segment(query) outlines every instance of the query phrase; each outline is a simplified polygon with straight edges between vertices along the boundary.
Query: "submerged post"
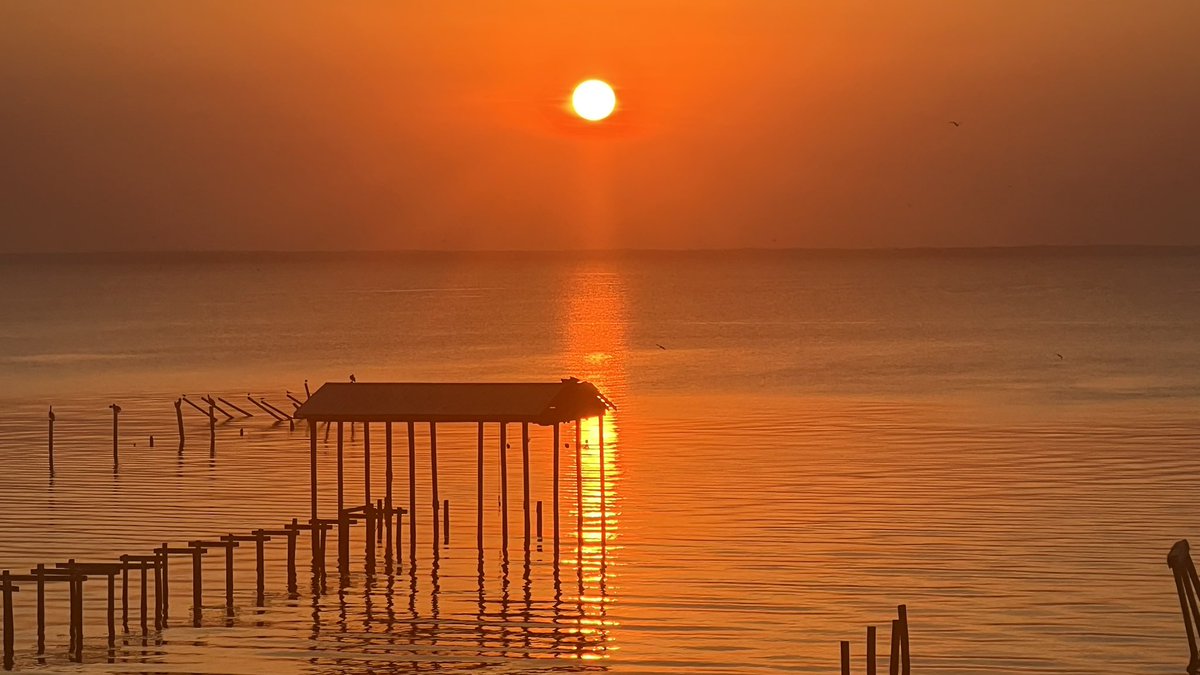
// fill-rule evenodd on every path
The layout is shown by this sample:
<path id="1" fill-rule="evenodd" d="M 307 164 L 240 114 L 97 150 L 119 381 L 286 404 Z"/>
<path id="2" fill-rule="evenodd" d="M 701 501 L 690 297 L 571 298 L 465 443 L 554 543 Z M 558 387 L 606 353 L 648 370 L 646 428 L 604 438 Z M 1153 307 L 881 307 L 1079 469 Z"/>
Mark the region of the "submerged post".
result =
<path id="1" fill-rule="evenodd" d="M 193 577 L 192 581 L 193 601 L 193 627 L 200 627 L 202 620 L 202 556 L 203 550 L 198 543 L 192 549 Z"/>
<path id="2" fill-rule="evenodd" d="M 578 535 L 580 538 L 580 546 L 582 542 L 583 518 L 582 485 L 582 462 L 581 441 L 582 437 L 581 420 L 576 418 L 574 425 L 575 437 L 574 441 L 575 445 L 575 477 L 577 497 L 577 521 Z"/>
<path id="3" fill-rule="evenodd" d="M 539 543 L 543 540 L 543 504 L 542 500 L 536 500 L 536 537 Z"/>
<path id="4" fill-rule="evenodd" d="M 215 453 L 215 425 L 216 421 L 215 414 L 215 407 L 211 399 L 208 401 L 209 405 L 208 411 L 210 434 L 210 453 Z"/>
<path id="5" fill-rule="evenodd" d="M 35 571 L 37 590 L 37 654 L 45 654 L 45 565 L 39 563 Z"/>
<path id="6" fill-rule="evenodd" d="M 909 631 L 907 611 L 906 605 L 902 604 L 897 607 L 901 637 L 900 645 L 901 675 L 911 675 L 911 661 L 909 643 Z"/>
<path id="7" fill-rule="evenodd" d="M 112 441 L 113 463 L 114 469 L 118 466 L 119 462 L 118 449 L 118 417 L 122 407 L 114 403 L 109 406 L 113 412 L 112 427 Z"/>
<path id="8" fill-rule="evenodd" d="M 891 623 L 892 625 L 890 645 L 889 675 L 899 675 L 900 671 L 900 621 L 894 618 Z"/>
<path id="9" fill-rule="evenodd" d="M 851 675 L 850 652 L 850 641 L 840 641 L 841 661 L 841 675 Z"/>

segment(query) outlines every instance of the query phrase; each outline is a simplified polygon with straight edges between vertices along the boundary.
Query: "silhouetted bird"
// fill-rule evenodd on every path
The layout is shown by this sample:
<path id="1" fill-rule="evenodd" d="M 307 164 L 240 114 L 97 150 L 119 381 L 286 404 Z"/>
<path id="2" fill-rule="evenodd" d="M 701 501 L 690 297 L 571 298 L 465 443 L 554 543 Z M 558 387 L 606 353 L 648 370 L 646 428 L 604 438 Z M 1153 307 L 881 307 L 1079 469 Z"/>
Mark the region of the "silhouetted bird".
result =
<path id="1" fill-rule="evenodd" d="M 1061 360 L 1063 360 L 1064 356 L 1060 353 L 1055 353 L 1056 356 Z"/>
<path id="2" fill-rule="evenodd" d="M 349 379 L 349 380 L 351 383 L 355 383 L 356 382 L 356 378 L 354 374 L 350 374 Z"/>
<path id="3" fill-rule="evenodd" d="M 947 123 L 951 124 L 956 127 L 960 127 L 961 126 L 959 122 L 954 120 L 951 120 Z"/>
<path id="4" fill-rule="evenodd" d="M 656 343 L 659 349 L 662 350 L 666 350 L 667 348 L 661 344 Z"/>

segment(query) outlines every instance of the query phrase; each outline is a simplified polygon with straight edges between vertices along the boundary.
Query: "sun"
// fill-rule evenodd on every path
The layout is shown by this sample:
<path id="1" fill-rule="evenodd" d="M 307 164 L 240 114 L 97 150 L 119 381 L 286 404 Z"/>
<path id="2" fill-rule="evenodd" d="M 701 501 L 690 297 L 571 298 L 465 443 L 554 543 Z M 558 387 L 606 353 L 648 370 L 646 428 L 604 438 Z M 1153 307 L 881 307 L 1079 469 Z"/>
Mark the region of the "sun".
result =
<path id="1" fill-rule="evenodd" d="M 616 96 L 612 87 L 606 82 L 594 79 L 581 82 L 575 89 L 572 96 L 572 106 L 577 115 L 586 120 L 594 122 L 603 120 L 612 114 L 616 105 Z"/>

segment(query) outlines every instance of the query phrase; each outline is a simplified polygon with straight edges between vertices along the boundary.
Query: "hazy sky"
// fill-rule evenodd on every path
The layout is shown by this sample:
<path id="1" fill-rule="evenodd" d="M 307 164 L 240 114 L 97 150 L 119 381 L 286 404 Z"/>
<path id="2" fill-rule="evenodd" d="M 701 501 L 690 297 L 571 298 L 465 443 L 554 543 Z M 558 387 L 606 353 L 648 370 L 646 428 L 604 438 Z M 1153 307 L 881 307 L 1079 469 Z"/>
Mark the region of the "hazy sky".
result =
<path id="1" fill-rule="evenodd" d="M 1200 243 L 1200 3 L 1195 0 L 837 0 L 609 0 L 406 0 L 402 2 L 8 0 L 0 4 L 0 252 L 40 250 L 491 248 L 996 245 L 1078 243 Z M 617 90 L 621 106 L 612 120 L 593 126 L 569 115 L 564 106 L 574 84 L 589 77 L 607 78 Z"/>

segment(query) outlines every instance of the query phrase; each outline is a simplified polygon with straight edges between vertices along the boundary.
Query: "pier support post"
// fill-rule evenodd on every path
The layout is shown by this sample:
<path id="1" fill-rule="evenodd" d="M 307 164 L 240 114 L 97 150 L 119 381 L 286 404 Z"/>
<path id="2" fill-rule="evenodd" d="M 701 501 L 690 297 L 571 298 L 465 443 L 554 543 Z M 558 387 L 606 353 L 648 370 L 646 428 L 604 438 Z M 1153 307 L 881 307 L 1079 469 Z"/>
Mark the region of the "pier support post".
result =
<path id="1" fill-rule="evenodd" d="M 410 549 L 410 559 L 415 561 L 417 541 L 416 518 L 416 472 L 415 463 L 416 459 L 415 438 L 415 422 L 407 422 L 408 450 L 409 488 L 409 511 Z"/>
<path id="2" fill-rule="evenodd" d="M 344 500 L 344 435 L 343 422 L 339 421 L 337 425 L 337 492 L 339 571 L 343 577 L 349 573 L 348 565 L 349 561 L 349 520 L 345 511 Z"/>
<path id="3" fill-rule="evenodd" d="M 841 675 L 851 675 L 850 641 L 840 641 L 841 663 Z"/>
<path id="4" fill-rule="evenodd" d="M 543 541 L 543 504 L 542 500 L 536 500 L 536 517 L 535 521 L 536 529 L 536 538 L 539 544 Z"/>
<path id="5" fill-rule="evenodd" d="M 897 607 L 898 613 L 900 636 L 900 649 L 901 675 L 911 675 L 911 661 L 909 645 L 909 629 L 906 605 L 902 604 Z"/>
<path id="6" fill-rule="evenodd" d="M 429 422 L 430 446 L 431 480 L 432 513 L 433 525 L 433 531 L 432 542 L 435 553 L 438 547 L 439 514 L 438 513 L 440 506 L 439 500 L 438 477 L 436 423 Z"/>
<path id="7" fill-rule="evenodd" d="M 37 654 L 45 654 L 45 564 L 38 563 L 35 572 L 37 588 Z"/>
<path id="8" fill-rule="evenodd" d="M 607 537 L 607 516 L 606 493 L 606 475 L 605 456 L 604 433 L 604 416 L 602 412 L 597 418 L 598 431 L 598 459 L 600 494 L 600 514 L 601 536 L 601 545 L 602 549 L 606 547 Z"/>
<path id="9" fill-rule="evenodd" d="M 508 499 L 507 480 L 508 476 L 507 467 L 507 423 L 501 421 L 499 439 L 500 461 L 500 480 L 501 488 L 500 492 L 502 532 L 502 539 L 504 550 L 507 550 L 508 538 Z"/>
<path id="10" fill-rule="evenodd" d="M 386 551 L 390 551 L 392 547 L 392 520 L 390 516 L 393 512 L 393 449 L 392 422 L 385 422 L 385 478 L 384 517 L 386 536 Z"/>
<path id="11" fill-rule="evenodd" d="M 210 433 L 210 454 L 215 454 L 215 406 L 211 399 L 208 401 L 209 405 L 208 413 Z"/>
<path id="12" fill-rule="evenodd" d="M 193 603 L 193 627 L 201 627 L 202 611 L 202 556 L 203 550 L 198 544 L 192 548 L 192 558 L 193 576 L 192 581 Z"/>
<path id="13" fill-rule="evenodd" d="M 111 649 L 115 644 L 115 582 L 116 572 L 111 572 L 107 574 L 107 628 L 108 645 Z"/>
<path id="14" fill-rule="evenodd" d="M 0 590 L 3 596 L 3 657 L 5 669 L 12 669 L 14 657 L 14 640 L 15 632 L 13 622 L 13 608 L 12 595 L 17 589 L 10 578 L 10 573 L 7 569 L 0 573 Z"/>
<path id="15" fill-rule="evenodd" d="M 140 574 L 140 622 L 143 636 L 148 633 L 148 587 L 147 578 L 148 574 L 146 561 L 139 562 Z M 159 604 L 157 586 L 158 582 L 157 565 L 155 562 L 154 572 L 155 586 L 155 616 L 157 617 L 159 610 Z M 155 622 L 156 628 L 159 622 L 156 617 Z"/>
<path id="16" fill-rule="evenodd" d="M 527 422 L 522 422 L 521 427 L 522 469 L 523 473 L 523 496 L 522 500 L 524 523 L 524 545 L 527 550 L 530 544 L 531 526 L 531 519 L 529 455 L 529 431 Z"/>
<path id="17" fill-rule="evenodd" d="M 900 640 L 901 642 L 899 620 L 896 619 L 892 620 L 892 627 L 890 645 L 889 675 L 900 675 Z"/>
<path id="18" fill-rule="evenodd" d="M 234 614 L 234 550 L 236 543 L 232 534 L 227 537 L 222 537 L 225 550 L 225 586 L 226 616 L 231 618 Z"/>
<path id="19" fill-rule="evenodd" d="M 872 625 L 867 627 L 866 660 L 866 675 L 876 675 L 877 666 L 876 647 L 876 627 Z"/>
<path id="20" fill-rule="evenodd" d="M 288 592 L 290 596 L 295 596 L 297 592 L 296 555 L 297 540 L 299 531 L 298 519 L 293 518 L 289 526 L 286 527 L 287 533 L 287 576 Z"/>
<path id="21" fill-rule="evenodd" d="M 372 510 L 373 504 L 371 497 L 371 457 L 370 434 L 370 422 L 363 422 L 364 468 L 364 505 L 365 535 L 364 540 L 367 552 L 371 551 L 375 538 L 374 534 L 376 515 Z"/>
<path id="22" fill-rule="evenodd" d="M 560 430 L 560 424 L 556 421 L 553 425 L 553 444 L 552 467 L 553 473 L 552 484 L 553 536 L 554 558 L 558 559 L 559 549 L 560 525 L 560 448 L 561 441 Z"/>
<path id="23" fill-rule="evenodd" d="M 580 539 L 580 546 L 582 546 L 583 514 L 582 491 L 582 458 L 581 445 L 582 437 L 581 420 L 576 419 L 574 424 L 575 440 L 575 477 L 577 497 L 577 521 L 578 535 Z"/>
<path id="24" fill-rule="evenodd" d="M 477 549 L 482 552 L 484 544 L 483 532 L 484 528 L 484 423 L 480 422 L 477 425 L 477 486 Z"/>
<path id="25" fill-rule="evenodd" d="M 265 554 L 264 547 L 266 539 L 265 531 L 260 529 L 253 532 L 255 538 L 256 552 L 256 585 L 257 589 L 256 600 L 258 606 L 263 606 L 265 601 Z"/>
<path id="26" fill-rule="evenodd" d="M 309 523 L 312 528 L 311 532 L 312 536 L 312 564 L 314 572 L 318 569 L 319 535 L 317 488 L 317 424 L 316 420 L 310 419 L 308 423 L 308 429 L 310 445 L 310 519 Z"/>

